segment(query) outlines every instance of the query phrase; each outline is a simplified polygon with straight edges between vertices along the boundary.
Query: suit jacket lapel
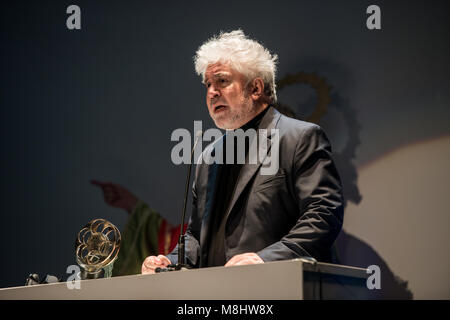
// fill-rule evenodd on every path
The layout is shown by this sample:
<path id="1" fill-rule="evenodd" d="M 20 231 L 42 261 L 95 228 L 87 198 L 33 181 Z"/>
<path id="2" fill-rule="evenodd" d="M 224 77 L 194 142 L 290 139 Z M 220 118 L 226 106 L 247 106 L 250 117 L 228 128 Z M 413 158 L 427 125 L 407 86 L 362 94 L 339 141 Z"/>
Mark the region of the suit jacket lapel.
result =
<path id="1" fill-rule="evenodd" d="M 242 167 L 234 190 L 232 198 L 225 217 L 228 218 L 239 197 L 251 179 L 259 169 L 271 148 L 271 129 L 274 129 L 280 117 L 280 113 L 272 107 L 269 109 L 262 119 L 257 132 L 257 139 L 253 139 L 252 144 L 257 142 L 259 139 L 258 133 L 260 129 L 267 129 L 267 142 L 258 144 L 264 148 L 260 150 L 257 148 L 257 154 L 252 154 L 249 152 L 245 163 Z M 251 146 L 249 150 L 252 150 Z"/>
<path id="2" fill-rule="evenodd" d="M 215 194 L 217 189 L 217 183 L 220 172 L 221 166 L 215 162 L 208 166 L 208 173 L 206 191 L 205 203 L 205 207 L 204 212 L 202 218 L 202 224 L 200 238 L 200 242 L 202 250 L 202 257 L 205 249 L 206 250 L 207 246 L 201 245 L 208 241 L 209 229 L 211 216 L 214 205 L 216 198 Z M 216 152 L 216 148 L 223 143 L 223 136 L 213 147 L 214 153 Z M 201 257 L 201 261 L 204 259 Z"/>

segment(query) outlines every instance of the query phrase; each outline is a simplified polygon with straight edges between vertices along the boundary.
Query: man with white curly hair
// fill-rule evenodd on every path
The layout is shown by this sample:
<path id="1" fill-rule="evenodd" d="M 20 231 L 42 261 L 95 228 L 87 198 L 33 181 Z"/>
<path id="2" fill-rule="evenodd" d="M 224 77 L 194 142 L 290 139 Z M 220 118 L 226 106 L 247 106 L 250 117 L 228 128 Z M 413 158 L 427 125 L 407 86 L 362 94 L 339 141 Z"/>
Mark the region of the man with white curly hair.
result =
<path id="1" fill-rule="evenodd" d="M 206 90 L 206 103 L 210 115 L 218 128 L 227 130 L 224 136 L 211 144 L 206 150 L 217 150 L 235 129 L 247 130 L 252 129 L 278 133 L 266 136 L 269 146 L 265 152 L 278 152 L 278 171 L 272 175 L 261 174 L 261 163 L 235 163 L 214 164 L 201 163 L 197 165 L 193 190 L 193 209 L 186 235 L 186 263 L 192 267 L 231 266 L 297 258 L 303 256 L 312 257 L 320 261 L 330 261 L 332 246 L 342 226 L 343 218 L 343 203 L 341 181 L 332 159 L 330 143 L 319 126 L 283 116 L 273 106 L 277 99 L 275 81 L 277 56 L 271 53 L 258 42 L 249 38 L 239 29 L 228 33 L 222 33 L 210 39 L 199 48 L 195 57 L 195 70 L 202 77 Z M 154 273 L 156 268 L 177 263 L 177 247 L 169 255 L 149 256 L 142 263 L 142 273 Z M 245 153 L 249 160 L 248 144 Z"/>
<path id="2" fill-rule="evenodd" d="M 211 116 L 218 128 L 225 129 L 237 129 L 252 119 L 270 104 L 276 102 L 275 77 L 277 56 L 272 54 L 261 45 L 253 40 L 247 39 L 242 31 L 238 30 L 227 33 L 222 33 L 219 37 L 213 38 L 201 46 L 197 52 L 195 59 L 195 67 L 197 74 L 201 75 L 207 89 L 206 102 Z M 229 80 L 237 80 L 232 86 L 228 86 Z M 221 89 L 224 89 L 224 94 L 220 94 Z M 251 97 L 252 92 L 255 97 Z M 253 92 L 249 91 L 252 87 Z"/>

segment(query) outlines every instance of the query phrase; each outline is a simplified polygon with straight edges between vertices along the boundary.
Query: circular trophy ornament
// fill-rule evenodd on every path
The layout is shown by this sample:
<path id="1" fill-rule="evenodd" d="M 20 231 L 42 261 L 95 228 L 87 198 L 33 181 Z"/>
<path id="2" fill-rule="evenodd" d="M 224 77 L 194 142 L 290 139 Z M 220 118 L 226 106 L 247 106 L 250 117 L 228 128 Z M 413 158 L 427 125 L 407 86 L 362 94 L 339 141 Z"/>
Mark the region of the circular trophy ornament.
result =
<path id="1" fill-rule="evenodd" d="M 90 222 L 79 231 L 76 241 L 76 260 L 82 270 L 80 275 L 81 279 L 95 279 L 101 277 L 105 274 L 105 270 L 112 270 L 112 265 L 118 255 L 121 239 L 120 233 L 116 226 L 104 219 L 95 219 Z"/>

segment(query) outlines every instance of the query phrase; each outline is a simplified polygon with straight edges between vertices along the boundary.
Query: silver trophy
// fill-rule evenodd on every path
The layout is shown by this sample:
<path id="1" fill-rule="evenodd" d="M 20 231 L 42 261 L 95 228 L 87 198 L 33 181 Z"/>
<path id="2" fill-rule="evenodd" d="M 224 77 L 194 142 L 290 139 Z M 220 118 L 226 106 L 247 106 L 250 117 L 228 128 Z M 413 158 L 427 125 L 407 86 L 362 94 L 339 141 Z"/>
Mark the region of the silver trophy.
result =
<path id="1" fill-rule="evenodd" d="M 76 261 L 81 268 L 80 277 L 82 279 L 95 279 L 103 277 L 110 277 L 112 272 L 113 263 L 117 258 L 120 247 L 121 239 L 121 235 L 116 226 L 104 219 L 95 219 L 82 228 L 78 234 L 76 241 Z"/>

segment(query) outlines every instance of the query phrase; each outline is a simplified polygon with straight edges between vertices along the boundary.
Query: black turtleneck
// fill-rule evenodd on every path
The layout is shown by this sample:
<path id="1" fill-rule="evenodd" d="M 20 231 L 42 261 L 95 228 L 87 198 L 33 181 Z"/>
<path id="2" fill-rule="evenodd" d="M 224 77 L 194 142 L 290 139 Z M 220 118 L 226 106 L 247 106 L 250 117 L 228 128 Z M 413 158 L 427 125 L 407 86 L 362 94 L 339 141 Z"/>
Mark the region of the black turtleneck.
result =
<path id="1" fill-rule="evenodd" d="M 224 146 L 223 150 L 224 164 L 219 164 L 218 173 L 218 177 L 216 183 L 215 200 L 211 218 L 210 235 L 210 242 L 208 250 L 207 267 L 222 266 L 226 263 L 225 248 L 225 233 L 226 219 L 225 215 L 230 204 L 239 175 L 242 164 L 237 164 L 236 157 L 237 152 L 236 147 L 236 143 L 234 143 L 234 154 L 235 158 L 233 164 L 227 164 L 225 160 L 226 158 L 226 149 Z M 245 131 L 249 129 L 253 129 L 257 130 L 263 118 L 270 106 L 240 128 Z M 227 134 L 225 134 L 223 141 L 223 146 L 226 145 Z M 246 140 L 246 156 L 248 151 L 248 145 Z"/>

